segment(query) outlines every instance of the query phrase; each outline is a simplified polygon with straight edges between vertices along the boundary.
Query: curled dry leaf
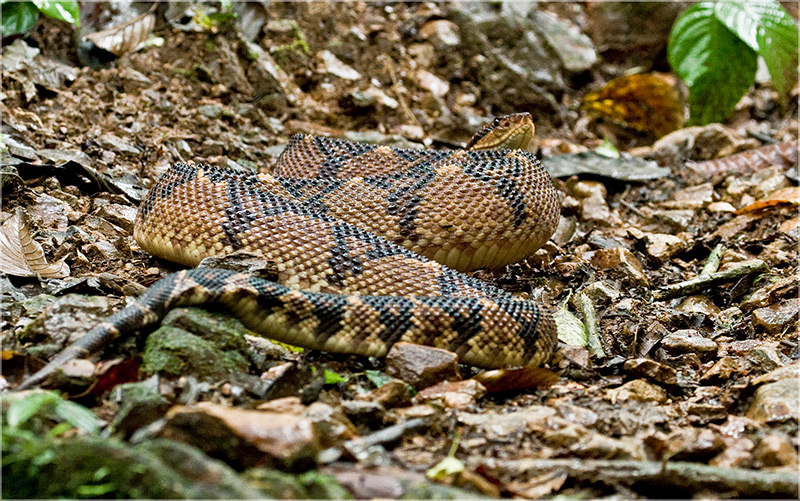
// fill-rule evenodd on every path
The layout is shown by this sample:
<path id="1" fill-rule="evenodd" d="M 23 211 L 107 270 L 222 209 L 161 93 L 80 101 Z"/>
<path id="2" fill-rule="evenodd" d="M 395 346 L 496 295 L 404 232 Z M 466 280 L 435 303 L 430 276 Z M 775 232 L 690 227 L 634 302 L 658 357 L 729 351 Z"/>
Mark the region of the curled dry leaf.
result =
<path id="1" fill-rule="evenodd" d="M 792 186 L 780 189 L 773 193 L 765 199 L 757 201 L 753 203 L 741 208 L 734 213 L 738 215 L 753 212 L 764 212 L 768 209 L 782 207 L 795 207 L 800 205 L 800 188 Z"/>
<path id="2" fill-rule="evenodd" d="M 588 94 L 583 98 L 582 108 L 588 112 L 643 132 L 649 132 L 659 137 L 663 136 L 681 127 L 685 118 L 683 105 L 673 80 L 665 75 L 651 73 L 625 76 L 612 80 L 599 90 Z"/>
<path id="3" fill-rule="evenodd" d="M 97 46 L 117 56 L 133 51 L 146 41 L 156 24 L 156 17 L 151 11 L 145 13 L 123 24 L 98 32 L 90 34 L 86 38 Z"/>
<path id="4" fill-rule="evenodd" d="M 41 245 L 32 239 L 22 209 L 18 208 L 16 214 L 4 223 L 0 229 L 0 272 L 16 276 L 31 277 L 38 276 L 46 278 L 66 278 L 70 272 L 68 265 L 62 261 L 51 264 L 47 263 Z"/>
<path id="5" fill-rule="evenodd" d="M 686 166 L 690 169 L 701 174 L 706 178 L 710 178 L 720 175 L 743 174 L 750 174 L 771 166 L 776 165 L 787 168 L 797 164 L 798 158 L 798 141 L 788 141 L 769 145 L 716 159 L 702 162 L 688 162 Z"/>

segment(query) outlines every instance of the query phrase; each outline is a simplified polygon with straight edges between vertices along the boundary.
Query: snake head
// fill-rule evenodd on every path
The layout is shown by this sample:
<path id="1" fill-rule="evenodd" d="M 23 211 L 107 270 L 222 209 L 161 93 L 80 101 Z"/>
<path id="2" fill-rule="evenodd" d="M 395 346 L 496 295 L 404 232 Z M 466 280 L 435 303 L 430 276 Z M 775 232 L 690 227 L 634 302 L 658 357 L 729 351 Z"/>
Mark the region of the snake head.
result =
<path id="1" fill-rule="evenodd" d="M 496 118 L 479 130 L 466 145 L 465 149 L 470 150 L 505 149 L 525 149 L 534 137 L 535 129 L 531 115 L 527 113 L 517 113 Z"/>

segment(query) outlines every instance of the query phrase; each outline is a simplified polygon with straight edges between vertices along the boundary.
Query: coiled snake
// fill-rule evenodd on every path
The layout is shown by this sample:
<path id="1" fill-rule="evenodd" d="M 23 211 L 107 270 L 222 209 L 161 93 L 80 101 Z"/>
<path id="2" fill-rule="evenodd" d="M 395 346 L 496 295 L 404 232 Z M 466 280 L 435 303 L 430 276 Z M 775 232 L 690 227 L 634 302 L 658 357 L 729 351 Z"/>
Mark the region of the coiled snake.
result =
<path id="1" fill-rule="evenodd" d="M 551 358 L 556 342 L 555 326 L 549 311 L 532 301 L 521 300 L 495 287 L 457 271 L 498 266 L 520 260 L 537 250 L 555 231 L 559 215 L 560 201 L 549 177 L 533 154 L 516 148 L 527 145 L 533 134 L 533 123 L 526 113 L 499 118 L 477 133 L 464 150 L 452 151 L 398 149 L 314 136 L 294 135 L 278 162 L 275 175 L 255 175 L 203 165 L 175 164 L 158 179 L 139 209 L 133 236 L 142 248 L 156 256 L 194 267 L 204 258 L 243 249 L 258 252 L 278 265 L 278 283 L 222 269 L 196 269 L 170 274 L 150 287 L 138 300 L 101 323 L 19 386 L 24 389 L 40 382 L 68 360 L 91 353 L 114 338 L 160 321 L 171 307 L 216 303 L 225 306 L 249 328 L 273 339 L 308 348 L 383 357 L 398 340 L 436 346 L 454 351 L 463 363 L 490 368 L 542 364 Z"/>

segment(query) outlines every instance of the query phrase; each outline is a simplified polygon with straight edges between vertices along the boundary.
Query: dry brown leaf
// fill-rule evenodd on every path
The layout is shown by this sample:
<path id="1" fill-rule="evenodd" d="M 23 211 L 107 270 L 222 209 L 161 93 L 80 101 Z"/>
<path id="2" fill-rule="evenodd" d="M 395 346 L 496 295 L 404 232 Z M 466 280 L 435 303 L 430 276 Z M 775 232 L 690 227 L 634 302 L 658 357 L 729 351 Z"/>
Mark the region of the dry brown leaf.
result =
<path id="1" fill-rule="evenodd" d="M 141 44 L 147 40 L 147 38 L 154 28 L 156 23 L 156 16 L 151 12 L 147 12 L 129 21 L 115 27 L 88 35 L 86 38 L 99 47 L 108 51 L 117 56 L 133 51 Z"/>
<path id="2" fill-rule="evenodd" d="M 611 80 L 600 90 L 587 94 L 583 100 L 582 108 L 590 113 L 637 130 L 652 133 L 660 137 L 681 127 L 685 119 L 684 108 L 677 89 L 667 76 L 651 73 L 625 76 Z"/>
<path id="3" fill-rule="evenodd" d="M 703 175 L 708 179 L 718 175 L 749 174 L 771 166 L 776 165 L 786 168 L 796 164 L 798 159 L 798 141 L 787 141 L 780 143 L 769 145 L 720 158 L 696 163 L 691 161 L 686 164 L 688 168 Z"/>
<path id="4" fill-rule="evenodd" d="M 32 239 L 22 209 L 18 208 L 16 214 L 5 222 L 0 229 L 0 272 L 16 276 L 31 277 L 38 276 L 46 278 L 66 278 L 70 272 L 68 265 L 62 261 L 52 264 L 48 264 L 40 244 Z"/>
<path id="5" fill-rule="evenodd" d="M 735 214 L 739 215 L 751 212 L 764 211 L 769 208 L 777 207 L 794 206 L 800 205 L 800 187 L 793 186 L 780 189 L 774 192 L 765 199 L 757 201 L 735 211 Z"/>

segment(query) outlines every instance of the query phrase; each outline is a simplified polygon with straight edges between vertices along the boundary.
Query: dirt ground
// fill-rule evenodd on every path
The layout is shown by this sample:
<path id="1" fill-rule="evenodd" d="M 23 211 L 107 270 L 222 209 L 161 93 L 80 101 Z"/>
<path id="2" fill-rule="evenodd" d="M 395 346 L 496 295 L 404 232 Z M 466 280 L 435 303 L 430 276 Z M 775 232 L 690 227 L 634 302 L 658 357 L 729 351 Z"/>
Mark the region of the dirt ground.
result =
<path id="1" fill-rule="evenodd" d="M 189 497 L 272 495 L 279 497 L 463 497 L 468 495 L 526 497 L 795 497 L 798 487 L 798 290 L 797 85 L 785 106 L 767 83 L 757 83 L 725 124 L 682 128 L 662 137 L 586 113 L 581 98 L 637 65 L 661 74 L 668 71 L 663 55 L 666 34 L 636 29 L 648 13 L 627 12 L 628 30 L 613 31 L 614 11 L 582 4 L 541 4 L 535 14 L 521 14 L 499 4 L 314 3 L 235 7 L 255 34 L 249 42 L 241 24 L 218 17 L 167 12 L 173 23 L 158 22 L 150 44 L 96 70 L 81 64 L 72 27 L 45 18 L 28 38 L 5 47 L 2 92 L 2 222 L 9 222 L 20 207 L 49 262 L 69 265 L 67 278 L 38 278 L 2 275 L 3 385 L 12 390 L 22 377 L 164 275 L 181 268 L 143 253 L 131 236 L 137 206 L 147 189 L 175 161 L 193 161 L 268 173 L 292 133 L 314 133 L 404 147 L 458 148 L 490 117 L 529 111 L 538 129 L 533 148 L 550 168 L 561 154 L 568 165 L 609 139 L 626 154 L 601 173 L 578 169 L 553 178 L 563 196 L 561 225 L 549 243 L 524 262 L 473 274 L 559 309 L 560 325 L 576 325 L 589 342 L 562 344 L 550 366 L 552 381 L 517 390 L 506 379 L 495 385 L 473 379 L 476 369 L 460 367 L 461 380 L 432 387 L 390 377 L 384 360 L 313 352 L 300 354 L 248 335 L 224 313 L 185 315 L 170 325 L 199 335 L 187 338 L 152 335 L 117 341 L 89 361 L 78 361 L 48 385 L 91 410 L 127 454 L 146 440 L 166 439 L 192 446 L 198 462 L 232 490 L 181 491 Z M 32 482 L 28 490 L 8 487 L 33 471 L 21 450 L 3 446 L 4 496 L 78 496 L 77 492 L 155 497 L 168 491 L 126 491 L 128 484 L 85 476 L 60 492 Z M 554 42 L 564 31 L 525 31 L 554 19 L 571 23 L 570 56 L 587 52 L 583 62 L 568 59 Z M 268 475 L 272 472 L 320 472 L 345 491 L 301 475 L 290 489 Z M 85 30 L 110 20 L 105 2 L 83 10 Z M 40 477 L 70 463 L 57 452 L 34 471 Z M 197 352 L 206 329 L 228 337 Z M 60 452 L 77 434 L 67 433 L 46 445 Z M 17 67 L 8 52 L 33 49 Z M 98 455 L 110 445 L 100 440 L 84 447 Z M 464 490 L 416 490 L 435 482 Z M 106 492 L 68 489 L 113 484 Z M 663 5 L 652 16 L 675 19 Z M 166 452 L 148 450 L 169 465 Z M 45 419 L 40 434 L 58 419 Z"/>

